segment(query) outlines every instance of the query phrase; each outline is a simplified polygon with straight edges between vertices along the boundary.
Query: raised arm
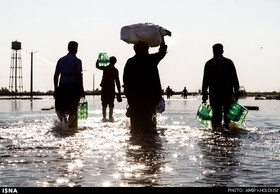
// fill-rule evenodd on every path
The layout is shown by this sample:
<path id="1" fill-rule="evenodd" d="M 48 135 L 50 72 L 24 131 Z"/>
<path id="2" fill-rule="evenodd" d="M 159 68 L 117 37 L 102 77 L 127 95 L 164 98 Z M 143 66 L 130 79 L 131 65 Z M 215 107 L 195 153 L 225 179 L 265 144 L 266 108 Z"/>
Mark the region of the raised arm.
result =
<path id="1" fill-rule="evenodd" d="M 165 43 L 164 36 L 162 36 L 162 41 L 159 49 L 159 53 L 162 55 L 163 55 L 162 59 L 164 57 L 167 51 L 167 45 Z"/>
<path id="2" fill-rule="evenodd" d="M 158 65 L 158 64 L 165 56 L 167 52 L 167 45 L 165 43 L 164 36 L 162 36 L 162 41 L 158 52 L 154 54 L 151 55 L 155 58 L 152 58 L 156 61 L 156 65 Z"/>
<path id="3" fill-rule="evenodd" d="M 98 60 L 97 58 L 96 64 L 96 68 L 102 70 L 103 70 L 107 67 L 101 66 L 99 66 Z"/>

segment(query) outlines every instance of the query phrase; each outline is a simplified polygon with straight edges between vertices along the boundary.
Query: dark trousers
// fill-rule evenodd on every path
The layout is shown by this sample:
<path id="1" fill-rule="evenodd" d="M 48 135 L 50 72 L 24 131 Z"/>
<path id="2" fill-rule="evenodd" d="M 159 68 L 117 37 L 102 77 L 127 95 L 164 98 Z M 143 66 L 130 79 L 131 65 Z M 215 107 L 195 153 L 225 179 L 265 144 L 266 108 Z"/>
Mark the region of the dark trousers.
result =
<path id="1" fill-rule="evenodd" d="M 131 126 L 131 133 L 134 134 L 144 135 L 155 134 L 156 132 L 156 112 L 154 111 L 144 111 L 144 110 L 140 108 L 136 108 L 130 107 L 128 111 L 128 114 L 130 118 Z"/>
<path id="2" fill-rule="evenodd" d="M 157 93 L 149 95 L 145 94 L 145 95 L 142 94 L 138 95 L 135 93 L 126 93 L 127 100 L 129 105 L 126 116 L 130 117 L 131 127 L 131 133 L 134 134 L 144 135 L 155 134 L 157 133 L 156 128 L 157 123 L 156 122 L 156 107 L 161 99 L 161 95 Z"/>
<path id="3" fill-rule="evenodd" d="M 80 97 L 80 92 L 78 84 L 75 82 L 71 83 L 61 83 L 58 88 L 55 94 L 55 109 L 59 119 L 60 119 L 61 122 L 63 118 L 66 119 L 68 115 L 69 128 L 77 128 L 78 123 L 77 114 L 77 108 L 79 103 Z"/>
<path id="4" fill-rule="evenodd" d="M 107 106 L 108 104 L 110 108 L 114 108 L 115 91 L 116 90 L 109 88 L 109 89 L 102 87 L 101 94 L 101 96 L 102 106 L 106 108 Z"/>
<path id="5" fill-rule="evenodd" d="M 231 103 L 231 95 L 224 96 L 220 95 L 218 96 L 220 97 L 210 97 L 210 104 L 213 110 L 212 123 L 212 128 L 214 129 L 218 127 L 222 127 L 222 121 L 224 121 L 224 123 L 223 127 L 227 128 L 228 130 L 229 126 L 230 120 L 227 116 Z"/>
<path id="6" fill-rule="evenodd" d="M 222 120 L 224 121 L 224 125 L 223 126 L 228 129 L 229 127 L 230 120 L 227 116 L 229 108 L 230 105 L 212 104 L 211 106 L 213 110 L 212 124 L 212 128 L 214 129 L 218 127 L 222 127 Z"/>

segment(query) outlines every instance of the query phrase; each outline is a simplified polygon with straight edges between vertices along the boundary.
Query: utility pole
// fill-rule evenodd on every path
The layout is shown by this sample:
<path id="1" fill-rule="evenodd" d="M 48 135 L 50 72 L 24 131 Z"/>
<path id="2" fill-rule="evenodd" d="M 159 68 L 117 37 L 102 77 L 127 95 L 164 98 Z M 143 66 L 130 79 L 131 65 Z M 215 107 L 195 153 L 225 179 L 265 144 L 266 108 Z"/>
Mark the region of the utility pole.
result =
<path id="1" fill-rule="evenodd" d="M 93 94 L 95 90 L 95 74 L 93 72 Z"/>
<path id="2" fill-rule="evenodd" d="M 34 51 L 32 50 L 29 52 L 31 56 L 31 70 L 30 85 L 30 96 L 32 100 L 33 97 L 33 54 L 37 52 L 38 51 Z"/>

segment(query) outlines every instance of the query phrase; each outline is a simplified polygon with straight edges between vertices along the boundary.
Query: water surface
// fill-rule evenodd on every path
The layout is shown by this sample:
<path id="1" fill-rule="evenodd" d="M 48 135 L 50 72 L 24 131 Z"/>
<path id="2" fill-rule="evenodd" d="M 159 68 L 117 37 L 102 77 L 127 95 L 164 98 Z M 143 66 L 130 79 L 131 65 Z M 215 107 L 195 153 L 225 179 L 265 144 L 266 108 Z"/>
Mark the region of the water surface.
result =
<path id="1" fill-rule="evenodd" d="M 249 111 L 243 130 L 236 132 L 214 132 L 206 126 L 202 125 L 195 120 L 195 115 L 201 100 L 201 96 L 183 99 L 178 96 L 166 101 L 166 111 L 158 116 L 158 136 L 146 137 L 131 137 L 129 130 L 129 120 L 125 116 L 126 99 L 121 103 L 115 102 L 114 118 L 115 122 L 101 122 L 102 116 L 100 96 L 87 96 L 89 107 L 89 119 L 79 121 L 79 130 L 70 132 L 63 131 L 58 122 L 54 110 L 42 111 L 41 108 L 50 108 L 55 104 L 52 96 L 47 96 L 40 100 L 0 100 L 0 185 L 12 187 L 50 187 L 65 186 L 69 187 L 130 186 L 206 187 L 219 186 L 279 186 L 280 178 L 280 140 L 279 136 L 280 128 L 280 100 L 267 100 L 257 101 L 252 98 L 240 99 L 239 104 L 259 106 L 260 111 Z"/>

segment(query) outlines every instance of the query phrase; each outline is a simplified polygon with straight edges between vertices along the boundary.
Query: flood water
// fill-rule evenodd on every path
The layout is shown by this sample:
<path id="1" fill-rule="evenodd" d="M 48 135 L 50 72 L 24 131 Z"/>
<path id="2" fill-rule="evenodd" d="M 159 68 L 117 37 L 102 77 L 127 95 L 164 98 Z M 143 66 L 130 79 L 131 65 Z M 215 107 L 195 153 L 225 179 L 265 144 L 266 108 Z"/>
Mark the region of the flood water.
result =
<path id="1" fill-rule="evenodd" d="M 119 103 L 115 102 L 114 116 L 115 122 L 101 122 L 102 117 L 100 96 L 85 96 L 89 104 L 89 119 L 79 121 L 79 130 L 70 132 L 62 130 L 59 124 L 54 110 L 41 110 L 55 105 L 52 96 L 47 96 L 40 100 L 0 100 L 0 185 L 11 187 L 56 187 L 60 186 L 73 187 L 120 187 L 124 186 L 133 187 L 151 186 L 160 187 L 203 187 L 224 186 L 228 187 L 243 186 L 253 187 L 262 186 L 278 187 L 280 182 L 280 100 L 264 100 L 258 101 L 253 98 L 240 99 L 239 103 L 243 105 L 259 106 L 260 111 L 249 111 L 243 129 L 236 132 L 213 132 L 208 127 L 201 124 L 195 119 L 196 112 L 201 100 L 201 96 L 186 99 L 176 96 L 166 101 L 166 111 L 158 116 L 158 129 L 159 135 L 150 137 L 131 137 L 129 130 L 129 120 L 125 117 L 126 99 Z"/>

